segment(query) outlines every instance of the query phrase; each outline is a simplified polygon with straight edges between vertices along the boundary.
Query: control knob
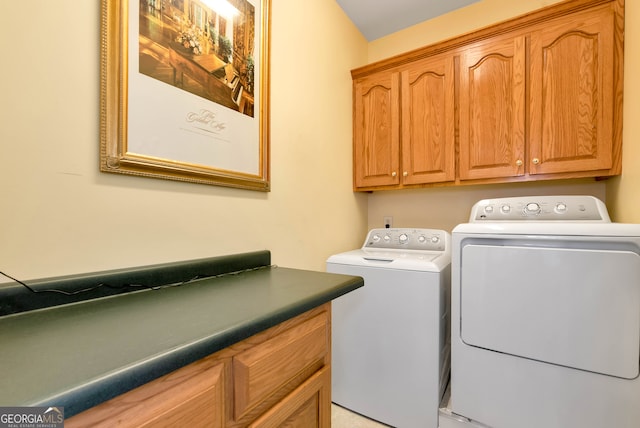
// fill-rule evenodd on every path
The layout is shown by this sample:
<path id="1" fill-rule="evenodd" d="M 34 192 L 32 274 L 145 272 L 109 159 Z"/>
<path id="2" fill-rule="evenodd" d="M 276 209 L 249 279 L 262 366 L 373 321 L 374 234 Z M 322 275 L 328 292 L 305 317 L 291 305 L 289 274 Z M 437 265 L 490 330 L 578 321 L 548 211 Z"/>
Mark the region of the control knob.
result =
<path id="1" fill-rule="evenodd" d="M 403 244 L 407 243 L 408 239 L 409 239 L 407 235 L 404 233 L 402 233 L 399 237 L 399 241 L 402 245 Z"/>
<path id="2" fill-rule="evenodd" d="M 524 210 L 526 214 L 537 214 L 540 212 L 541 208 L 539 204 L 534 202 L 530 203 L 527 203 Z"/>

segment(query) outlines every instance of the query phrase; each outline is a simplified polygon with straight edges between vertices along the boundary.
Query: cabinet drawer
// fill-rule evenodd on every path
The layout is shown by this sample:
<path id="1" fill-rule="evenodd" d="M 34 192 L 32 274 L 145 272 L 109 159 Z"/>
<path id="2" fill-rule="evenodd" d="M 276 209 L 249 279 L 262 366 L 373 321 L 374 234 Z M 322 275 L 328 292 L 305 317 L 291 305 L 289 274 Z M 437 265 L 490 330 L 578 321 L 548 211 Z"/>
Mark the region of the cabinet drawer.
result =
<path id="1" fill-rule="evenodd" d="M 223 405 L 224 393 L 224 363 L 212 366 L 205 359 L 178 370 L 75 416 L 64 422 L 67 428 L 80 427 L 165 428 L 180 426 L 218 428 L 223 427 L 224 409 Z"/>
<path id="2" fill-rule="evenodd" d="M 329 334 L 328 313 L 324 312 L 304 322 L 263 343 L 240 353 L 233 358 L 235 408 L 233 413 L 237 421 L 259 404 L 264 403 L 273 404 L 282 397 L 272 396 L 277 392 L 294 389 L 314 372 L 325 364 L 325 358 L 329 351 Z"/>

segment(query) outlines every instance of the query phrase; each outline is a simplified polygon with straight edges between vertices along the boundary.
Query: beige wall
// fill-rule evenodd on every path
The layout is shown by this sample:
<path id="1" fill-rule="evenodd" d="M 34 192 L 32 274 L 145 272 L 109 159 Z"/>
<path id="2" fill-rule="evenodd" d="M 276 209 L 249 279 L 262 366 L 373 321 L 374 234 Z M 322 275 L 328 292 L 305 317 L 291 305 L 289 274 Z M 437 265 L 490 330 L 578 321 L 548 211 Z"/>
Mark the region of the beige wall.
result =
<path id="1" fill-rule="evenodd" d="M 640 75 L 639 65 L 640 38 L 632 28 L 640 25 L 639 5 L 628 0 L 626 14 L 625 114 L 624 155 L 624 173 L 621 179 L 603 181 L 579 180 L 515 184 L 453 187 L 395 192 L 377 192 L 370 195 L 368 201 L 368 228 L 382 227 L 383 216 L 393 216 L 395 227 L 424 227 L 451 230 L 455 225 L 466 221 L 472 205 L 480 199 L 498 197 L 543 194 L 589 194 L 600 198 L 608 203 L 615 221 L 640 222 L 640 212 L 635 211 L 640 193 L 634 186 L 634 182 L 640 184 L 638 180 L 640 142 L 634 136 L 639 134 L 637 121 L 640 99 L 640 87 L 634 82 L 630 82 L 629 76 Z M 373 62 L 462 34 L 559 2 L 538 0 L 525 2 L 517 2 L 510 0 L 483 0 L 467 7 L 433 19 L 369 43 L 368 61 Z"/>
<path id="2" fill-rule="evenodd" d="M 369 201 L 369 228 L 383 227 L 383 216 L 393 216 L 393 227 L 416 227 L 441 229 L 450 231 L 458 224 L 467 222 L 472 205 L 480 199 L 528 195 L 546 195 L 587 194 L 595 196 L 604 201 L 606 196 L 604 182 L 597 183 L 590 181 L 572 181 L 570 182 L 554 182 L 541 185 L 534 183 L 499 185 L 465 186 L 446 188 L 418 189 L 414 190 L 381 192 L 371 195 Z"/>
<path id="3" fill-rule="evenodd" d="M 100 173 L 98 169 L 99 124 L 99 53 L 100 1 L 59 0 L 37 3 L 18 1 L 4 2 L 0 20 L 0 50 L 3 55 L 0 83 L 0 201 L 0 270 L 24 279 L 204 257 L 270 248 L 273 262 L 281 266 L 323 270 L 326 256 L 358 246 L 366 231 L 366 196 L 351 192 L 351 82 L 349 70 L 366 62 L 366 42 L 333 0 L 273 0 L 272 13 L 271 158 L 273 192 L 267 193 Z"/>
<path id="4" fill-rule="evenodd" d="M 559 2 L 564 0 L 534 0 L 524 1 L 502 0 L 482 0 L 468 6 L 413 26 L 385 37 L 372 41 L 369 45 L 368 60 L 373 62 L 411 50 L 464 34 L 519 15 Z"/>
<path id="5" fill-rule="evenodd" d="M 625 6 L 625 76 L 623 146 L 623 172 L 622 176 L 607 181 L 607 204 L 617 222 L 640 223 L 640 82 L 639 78 L 640 74 L 640 1 L 627 0 Z"/>
<path id="6" fill-rule="evenodd" d="M 99 1 L 62 0 L 41 3 L 35 11 L 28 2 L 7 2 L 0 17 L 0 48 L 4 56 L 0 82 L 0 201 L 0 269 L 23 279 L 203 257 L 269 248 L 277 265 L 322 270 L 327 255 L 359 246 L 367 228 L 380 226 L 384 215 L 394 216 L 394 225 L 451 229 L 455 224 L 465 221 L 472 204 L 480 198 L 526 194 L 588 193 L 606 199 L 616 221 L 638 222 L 640 152 L 640 85 L 634 77 L 640 75 L 640 5 L 629 1 L 626 6 L 624 176 L 603 182 L 583 181 L 446 188 L 355 195 L 351 190 L 351 69 L 554 3 L 549 1 L 486 0 L 367 44 L 333 0 L 272 0 L 272 192 L 266 193 L 106 174 L 98 172 L 99 112 Z"/>

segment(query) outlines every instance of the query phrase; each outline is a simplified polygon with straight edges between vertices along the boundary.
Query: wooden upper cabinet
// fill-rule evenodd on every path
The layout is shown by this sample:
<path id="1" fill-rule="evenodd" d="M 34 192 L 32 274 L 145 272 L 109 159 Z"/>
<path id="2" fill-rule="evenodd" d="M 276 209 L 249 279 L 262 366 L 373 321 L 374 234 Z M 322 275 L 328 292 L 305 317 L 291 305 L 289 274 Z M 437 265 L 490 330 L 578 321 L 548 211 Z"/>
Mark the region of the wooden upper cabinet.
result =
<path id="1" fill-rule="evenodd" d="M 371 188 L 390 187 L 408 184 L 418 184 L 451 181 L 455 180 L 455 119 L 454 58 L 448 54 L 417 61 L 406 67 L 374 74 L 354 81 L 354 178 L 355 188 Z"/>
<path id="2" fill-rule="evenodd" d="M 583 171 L 610 170 L 614 167 L 613 159 L 615 94 L 614 90 L 615 62 L 614 14 L 610 7 L 606 6 L 597 9 L 573 15 L 570 20 L 565 18 L 550 22 L 531 34 L 531 68 L 530 161 L 529 170 L 531 174 L 557 173 Z"/>
<path id="3" fill-rule="evenodd" d="M 460 180 L 518 176 L 524 174 L 526 106 L 526 41 L 524 36 L 513 37 L 509 36 L 475 44 L 464 50 L 460 56 Z"/>
<path id="4" fill-rule="evenodd" d="M 354 184 L 356 188 L 363 187 L 393 185 L 399 183 L 399 155 L 400 151 L 399 130 L 399 72 L 384 72 L 358 79 L 354 83 Z"/>
<path id="5" fill-rule="evenodd" d="M 401 72 L 402 126 L 402 184 L 417 184 L 453 181 L 455 177 L 455 123 L 454 58 L 447 54 L 415 62 Z"/>
<path id="6" fill-rule="evenodd" d="M 471 184 L 610 176 L 621 174 L 622 146 L 624 43 L 624 0 L 567 0 L 510 20 L 353 70 L 354 88 L 354 189 L 369 190 L 438 185 Z"/>

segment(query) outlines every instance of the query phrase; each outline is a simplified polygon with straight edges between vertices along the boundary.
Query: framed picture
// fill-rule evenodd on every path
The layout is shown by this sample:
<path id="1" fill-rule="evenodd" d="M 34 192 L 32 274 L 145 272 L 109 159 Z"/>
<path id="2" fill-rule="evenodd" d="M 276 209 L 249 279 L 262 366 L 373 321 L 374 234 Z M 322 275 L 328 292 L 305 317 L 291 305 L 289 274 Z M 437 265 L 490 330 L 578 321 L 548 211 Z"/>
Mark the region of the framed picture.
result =
<path id="1" fill-rule="evenodd" d="M 102 12 L 101 32 L 100 171 L 265 191 L 270 191 L 269 170 L 269 46 L 270 0 L 101 0 Z"/>

